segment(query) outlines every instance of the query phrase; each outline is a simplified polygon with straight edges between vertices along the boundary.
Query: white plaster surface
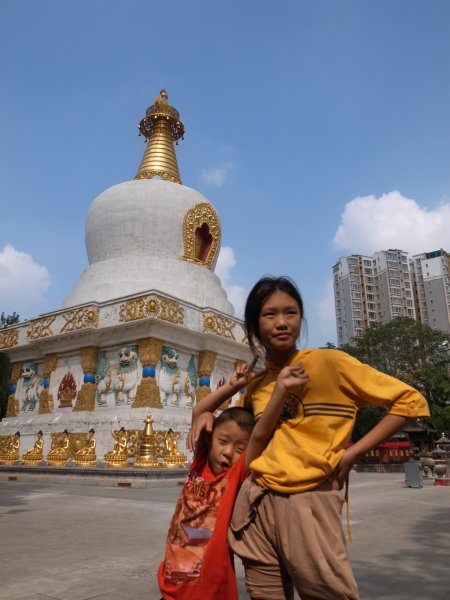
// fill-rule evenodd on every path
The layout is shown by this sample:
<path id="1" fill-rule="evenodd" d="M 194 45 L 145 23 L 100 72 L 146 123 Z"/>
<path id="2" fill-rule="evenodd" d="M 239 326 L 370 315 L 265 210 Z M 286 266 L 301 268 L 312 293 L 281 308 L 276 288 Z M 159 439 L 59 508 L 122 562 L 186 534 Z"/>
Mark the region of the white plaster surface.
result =
<path id="1" fill-rule="evenodd" d="M 182 185 L 160 180 L 151 179 L 125 182 L 110 188 L 98 196 L 93 202 L 89 210 L 86 223 L 86 242 L 89 264 L 64 302 L 64 308 L 95 301 L 100 302 L 153 289 L 191 303 L 199 307 L 210 307 L 230 315 L 234 314 L 234 309 L 228 300 L 218 277 L 210 270 L 196 264 L 180 260 L 184 253 L 182 227 L 186 212 L 197 204 L 210 201 L 197 191 Z"/>

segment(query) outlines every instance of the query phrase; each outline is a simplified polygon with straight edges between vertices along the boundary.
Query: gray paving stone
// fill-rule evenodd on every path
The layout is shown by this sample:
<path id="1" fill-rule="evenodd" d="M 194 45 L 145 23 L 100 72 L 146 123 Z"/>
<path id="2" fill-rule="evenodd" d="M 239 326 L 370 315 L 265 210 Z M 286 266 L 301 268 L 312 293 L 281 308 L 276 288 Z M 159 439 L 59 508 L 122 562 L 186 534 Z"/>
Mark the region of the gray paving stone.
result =
<path id="1" fill-rule="evenodd" d="M 156 572 L 163 553 L 166 533 L 179 490 L 178 485 L 144 488 L 120 488 L 97 485 L 51 484 L 50 483 L 0 480 L 0 600 L 159 600 Z M 449 550 L 450 546 L 450 487 L 435 487 L 430 480 L 421 489 L 405 487 L 402 474 L 382 474 L 354 473 L 350 488 L 350 523 L 354 540 L 349 549 L 362 600 L 448 600 L 450 596 Z M 247 600 L 242 567 L 237 560 L 237 573 L 241 600 Z"/>

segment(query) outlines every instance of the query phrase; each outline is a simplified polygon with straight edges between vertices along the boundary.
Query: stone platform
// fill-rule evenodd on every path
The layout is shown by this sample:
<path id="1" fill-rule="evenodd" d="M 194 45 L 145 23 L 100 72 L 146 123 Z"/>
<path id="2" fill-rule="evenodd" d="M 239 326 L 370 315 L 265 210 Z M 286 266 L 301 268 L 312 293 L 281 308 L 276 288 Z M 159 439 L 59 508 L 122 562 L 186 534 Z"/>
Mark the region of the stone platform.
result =
<path id="1" fill-rule="evenodd" d="M 188 470 L 187 468 L 175 468 L 139 469 L 131 467 L 117 468 L 105 467 L 70 467 L 31 466 L 11 465 L 0 465 L 0 481 L 13 481 L 35 483 L 46 483 L 78 485 L 88 485 L 110 487 L 126 487 L 139 488 L 176 486 L 183 482 Z"/>

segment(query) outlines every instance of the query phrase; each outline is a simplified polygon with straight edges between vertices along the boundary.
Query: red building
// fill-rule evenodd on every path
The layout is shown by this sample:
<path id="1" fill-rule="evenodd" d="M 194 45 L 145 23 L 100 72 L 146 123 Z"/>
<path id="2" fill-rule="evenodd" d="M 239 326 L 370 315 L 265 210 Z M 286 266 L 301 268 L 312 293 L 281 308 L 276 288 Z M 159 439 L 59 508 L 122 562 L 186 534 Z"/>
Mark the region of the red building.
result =
<path id="1" fill-rule="evenodd" d="M 361 462 L 372 463 L 380 463 L 384 464 L 389 463 L 402 463 L 408 461 L 410 457 L 410 452 L 412 448 L 412 444 L 408 441 L 397 441 L 395 440 L 382 443 L 377 447 L 364 454 L 360 459 Z"/>

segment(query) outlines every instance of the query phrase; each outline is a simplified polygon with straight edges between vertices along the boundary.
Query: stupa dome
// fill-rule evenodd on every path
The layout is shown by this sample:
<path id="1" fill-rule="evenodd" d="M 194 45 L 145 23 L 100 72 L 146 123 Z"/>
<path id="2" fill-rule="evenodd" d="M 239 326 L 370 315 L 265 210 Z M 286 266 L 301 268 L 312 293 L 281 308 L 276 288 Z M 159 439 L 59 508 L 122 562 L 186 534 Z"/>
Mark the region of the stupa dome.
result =
<path id="1" fill-rule="evenodd" d="M 64 302 L 64 308 L 92 302 L 102 302 L 154 290 L 201 307 L 207 307 L 232 315 L 234 311 L 218 278 L 213 272 L 220 247 L 220 222 L 213 205 L 200 193 L 181 184 L 173 144 L 185 131 L 176 110 L 167 103 L 167 95 L 163 90 L 140 124 L 140 131 L 149 139 L 136 179 L 113 186 L 102 193 L 91 203 L 86 222 L 86 242 L 89 264 Z"/>

